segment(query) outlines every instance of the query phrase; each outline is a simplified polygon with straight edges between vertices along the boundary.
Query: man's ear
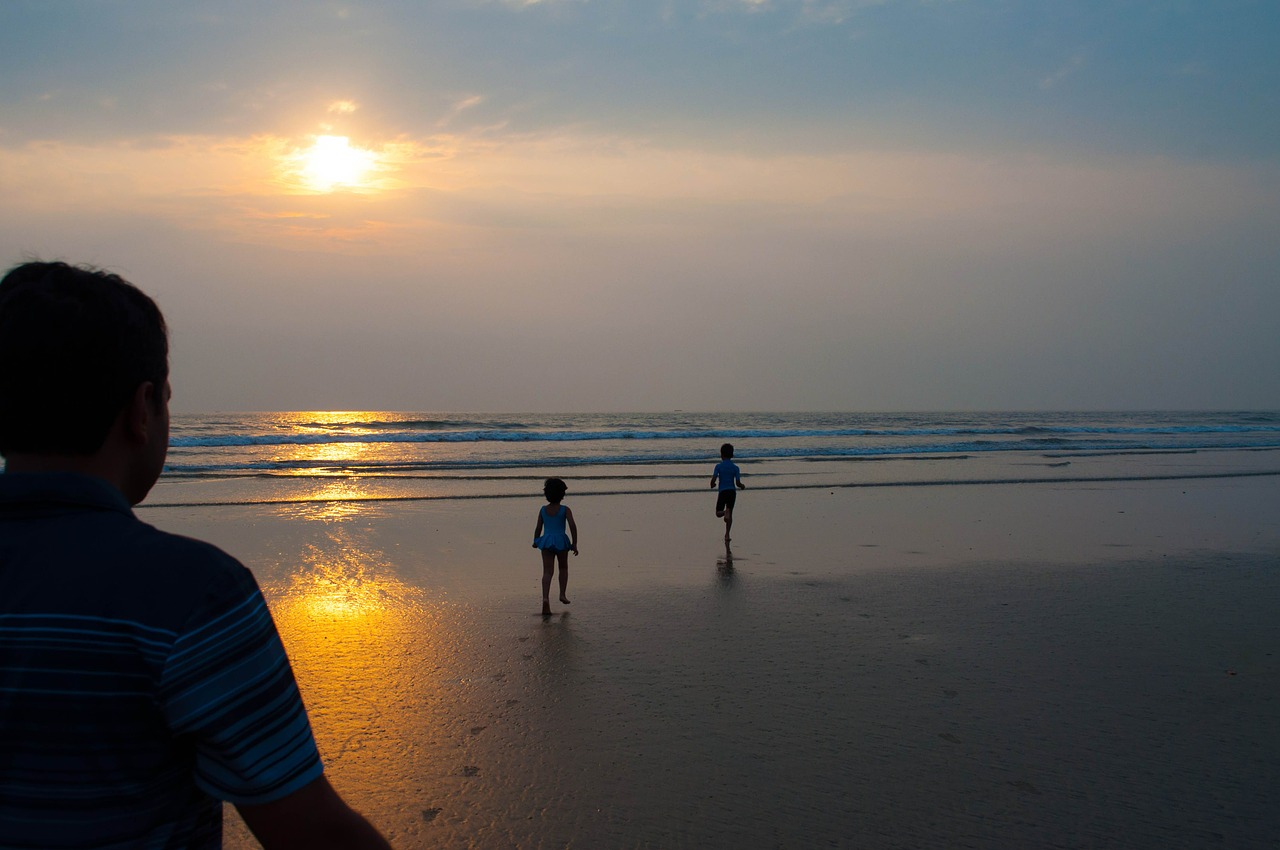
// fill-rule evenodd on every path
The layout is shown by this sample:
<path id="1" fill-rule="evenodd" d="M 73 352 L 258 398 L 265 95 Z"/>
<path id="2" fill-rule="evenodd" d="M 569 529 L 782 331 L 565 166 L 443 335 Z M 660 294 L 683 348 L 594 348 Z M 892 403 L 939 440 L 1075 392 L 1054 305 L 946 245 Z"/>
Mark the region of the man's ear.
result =
<path id="1" fill-rule="evenodd" d="M 153 382 L 147 381 L 138 385 L 133 394 L 126 409 L 126 435 L 133 441 L 145 443 L 154 425 L 156 414 L 156 398 L 157 388 Z"/>

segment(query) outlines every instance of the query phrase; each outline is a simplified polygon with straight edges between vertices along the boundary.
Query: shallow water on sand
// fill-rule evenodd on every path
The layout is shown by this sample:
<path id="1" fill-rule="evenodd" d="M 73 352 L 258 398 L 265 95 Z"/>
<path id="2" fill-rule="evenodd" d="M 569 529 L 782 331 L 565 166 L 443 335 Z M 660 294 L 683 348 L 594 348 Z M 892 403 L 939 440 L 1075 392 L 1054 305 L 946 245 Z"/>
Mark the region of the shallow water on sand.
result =
<path id="1" fill-rule="evenodd" d="M 1280 836 L 1280 818 L 1270 803 L 1280 782 L 1280 621 L 1280 516 L 1276 478 L 1160 482 L 743 493 L 732 546 L 726 551 L 708 494 L 581 497 L 571 502 L 582 528 L 582 557 L 571 560 L 570 599 L 548 620 L 537 615 L 539 569 L 529 544 L 537 501 L 382 504 L 337 512 L 257 507 L 143 510 L 144 520 L 214 540 L 251 565 L 265 589 L 293 661 L 333 783 L 401 847 L 750 847 L 1269 846 Z M 226 846 L 254 846 L 232 817 Z"/>

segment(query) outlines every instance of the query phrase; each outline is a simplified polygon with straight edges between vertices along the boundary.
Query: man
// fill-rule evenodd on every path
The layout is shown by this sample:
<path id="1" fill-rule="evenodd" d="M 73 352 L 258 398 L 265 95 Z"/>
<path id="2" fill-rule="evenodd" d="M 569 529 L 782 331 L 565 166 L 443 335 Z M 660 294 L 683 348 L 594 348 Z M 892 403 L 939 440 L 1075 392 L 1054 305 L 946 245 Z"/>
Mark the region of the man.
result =
<path id="1" fill-rule="evenodd" d="M 264 848 L 388 848 L 378 833 L 328 785 L 287 657 L 255 580 L 246 568 L 212 545 L 158 531 L 136 519 L 131 509 L 150 491 L 164 466 L 169 432 L 168 342 L 163 316 L 150 298 L 117 276 L 58 263 L 28 263 L 12 269 L 0 283 L 0 451 L 7 463 L 0 481 L 0 847 L 220 848 L 222 800 L 232 801 Z"/>

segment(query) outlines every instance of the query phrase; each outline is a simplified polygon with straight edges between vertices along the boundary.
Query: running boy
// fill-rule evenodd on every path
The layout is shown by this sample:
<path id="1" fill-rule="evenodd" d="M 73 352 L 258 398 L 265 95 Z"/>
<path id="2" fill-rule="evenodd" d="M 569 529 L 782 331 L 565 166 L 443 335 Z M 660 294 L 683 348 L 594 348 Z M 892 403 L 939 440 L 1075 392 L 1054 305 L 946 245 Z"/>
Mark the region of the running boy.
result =
<path id="1" fill-rule="evenodd" d="M 736 500 L 736 488 L 745 489 L 738 466 L 732 462 L 734 448 L 732 444 L 726 443 L 721 446 L 721 462 L 715 467 L 709 486 L 714 489 L 719 482 L 719 489 L 716 507 L 716 517 L 722 517 L 726 525 L 725 540 L 729 542 L 732 523 L 732 515 Z"/>

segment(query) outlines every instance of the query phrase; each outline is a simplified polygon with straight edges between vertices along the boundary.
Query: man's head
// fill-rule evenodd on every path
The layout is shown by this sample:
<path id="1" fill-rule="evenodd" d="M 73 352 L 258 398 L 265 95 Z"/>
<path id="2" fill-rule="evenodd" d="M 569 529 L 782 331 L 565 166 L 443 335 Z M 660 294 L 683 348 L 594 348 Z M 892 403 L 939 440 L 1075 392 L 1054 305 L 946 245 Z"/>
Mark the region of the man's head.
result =
<path id="1" fill-rule="evenodd" d="M 157 405 L 167 405 L 168 352 L 167 329 L 161 312 L 149 297 L 115 274 L 58 263 L 31 262 L 14 267 L 0 282 L 0 455 L 88 456 L 98 452 L 120 413 L 130 404 L 143 384 L 151 384 L 150 398 Z"/>
<path id="2" fill-rule="evenodd" d="M 724 443 L 721 447 L 720 452 L 721 458 L 727 460 L 733 458 L 734 454 L 734 448 L 732 444 L 728 443 Z"/>

